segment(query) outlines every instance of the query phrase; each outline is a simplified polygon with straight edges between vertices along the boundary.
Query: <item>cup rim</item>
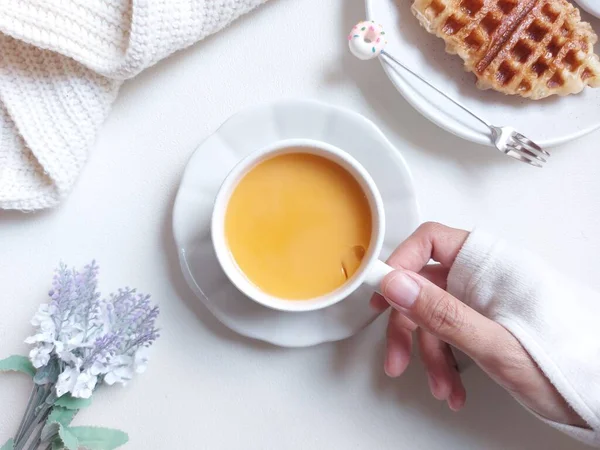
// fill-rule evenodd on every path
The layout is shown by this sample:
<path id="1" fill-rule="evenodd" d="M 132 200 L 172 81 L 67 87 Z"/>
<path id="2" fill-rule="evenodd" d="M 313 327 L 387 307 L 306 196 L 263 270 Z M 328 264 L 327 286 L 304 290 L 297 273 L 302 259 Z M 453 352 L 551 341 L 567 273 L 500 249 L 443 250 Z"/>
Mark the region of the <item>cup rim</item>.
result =
<path id="1" fill-rule="evenodd" d="M 252 300 L 264 306 L 275 310 L 289 312 L 305 312 L 323 309 L 342 301 L 364 283 L 370 268 L 378 258 L 382 248 L 385 231 L 385 217 L 382 197 L 373 179 L 364 167 L 348 153 L 333 145 L 313 139 L 287 139 L 274 142 L 249 154 L 236 164 L 223 181 L 215 198 L 211 223 L 211 238 L 215 253 L 221 267 L 230 282 L 242 293 Z M 367 254 L 363 260 L 359 269 L 350 280 L 331 292 L 312 299 L 300 300 L 279 298 L 263 291 L 252 283 L 238 266 L 228 247 L 224 229 L 225 216 L 229 199 L 235 187 L 242 177 L 261 162 L 280 154 L 300 152 L 319 155 L 339 164 L 353 176 L 360 185 L 368 199 L 371 210 L 372 222 L 372 235 Z"/>

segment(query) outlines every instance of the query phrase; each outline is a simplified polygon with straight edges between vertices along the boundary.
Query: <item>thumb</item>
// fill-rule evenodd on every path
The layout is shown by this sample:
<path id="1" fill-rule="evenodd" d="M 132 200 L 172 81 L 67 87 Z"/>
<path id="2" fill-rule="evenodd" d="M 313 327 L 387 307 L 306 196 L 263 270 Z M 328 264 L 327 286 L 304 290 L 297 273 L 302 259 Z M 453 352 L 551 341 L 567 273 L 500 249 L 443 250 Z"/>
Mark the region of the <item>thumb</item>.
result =
<path id="1" fill-rule="evenodd" d="M 505 330 L 498 324 L 488 319 L 469 307 L 459 300 L 428 280 L 413 272 L 401 270 L 396 270 L 385 277 L 382 283 L 382 293 L 391 306 L 407 316 L 420 327 L 442 340 L 459 349 L 474 359 L 477 360 L 489 354 L 494 345 L 494 339 L 502 335 Z"/>

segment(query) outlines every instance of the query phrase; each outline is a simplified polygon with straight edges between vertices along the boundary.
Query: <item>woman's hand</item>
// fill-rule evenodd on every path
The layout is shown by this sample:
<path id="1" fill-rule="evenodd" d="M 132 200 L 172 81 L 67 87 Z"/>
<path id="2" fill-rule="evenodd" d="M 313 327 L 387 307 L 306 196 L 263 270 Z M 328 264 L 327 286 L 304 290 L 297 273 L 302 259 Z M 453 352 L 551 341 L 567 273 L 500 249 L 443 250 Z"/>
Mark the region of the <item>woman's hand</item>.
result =
<path id="1" fill-rule="evenodd" d="M 557 422 L 586 427 L 585 423 L 568 405 L 515 337 L 502 326 L 478 313 L 445 291 L 449 270 L 470 233 L 438 224 L 429 223 L 423 225 L 394 251 L 387 263 L 398 269 L 387 276 L 381 285 L 384 297 L 377 295 L 371 299 L 372 306 L 381 311 L 392 305 L 387 332 L 387 346 L 385 370 L 389 376 L 396 377 L 402 374 L 410 362 L 413 334 L 415 330 L 421 356 L 427 371 L 430 389 L 434 397 L 447 402 L 450 408 L 456 411 L 462 408 L 466 399 L 466 394 L 451 347 L 461 350 L 474 360 L 491 378 L 508 391 L 520 402 L 544 417 Z M 432 258 L 438 265 L 427 265 Z"/>

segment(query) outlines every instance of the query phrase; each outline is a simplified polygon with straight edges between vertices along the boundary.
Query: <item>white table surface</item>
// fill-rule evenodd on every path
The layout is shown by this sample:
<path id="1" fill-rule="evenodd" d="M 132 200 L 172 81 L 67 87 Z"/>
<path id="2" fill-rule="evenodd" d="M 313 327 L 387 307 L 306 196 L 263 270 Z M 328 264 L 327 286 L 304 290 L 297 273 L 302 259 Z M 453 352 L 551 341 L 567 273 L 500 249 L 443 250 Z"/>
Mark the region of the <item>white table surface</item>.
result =
<path id="1" fill-rule="evenodd" d="M 196 145 L 241 107 L 287 97 L 314 98 L 355 109 L 377 123 L 404 155 L 413 171 L 424 218 L 466 228 L 476 225 L 492 228 L 533 249 L 561 268 L 600 289 L 600 237 L 598 133 L 554 150 L 550 165 L 537 171 L 487 148 L 464 142 L 442 131 L 412 110 L 388 81 L 378 63 L 362 63 L 349 56 L 344 39 L 348 29 L 364 15 L 362 0 L 273 0 L 224 31 L 163 62 L 125 85 L 99 136 L 74 192 L 60 208 L 40 213 L 0 212 L 0 356 L 28 351 L 23 341 L 30 331 L 28 321 L 45 297 L 54 267 L 61 259 L 71 265 L 83 265 L 94 257 L 101 266 L 101 288 L 104 293 L 128 284 L 150 293 L 161 306 L 162 336 L 155 347 L 149 369 L 128 387 L 100 389 L 92 407 L 78 415 L 75 423 L 118 427 L 130 433 L 130 449 L 567 449 L 586 448 L 537 421 L 474 367 L 463 376 L 469 395 L 465 410 L 456 415 L 430 396 L 420 362 L 416 362 L 401 379 L 389 380 L 382 371 L 385 321 L 382 317 L 362 333 L 343 342 L 299 350 L 282 349 L 241 338 L 218 323 L 189 290 L 180 273 L 170 225 L 173 200 L 183 168 Z M 30 384 L 23 375 L 0 375 L 0 443 L 15 431 L 27 399 Z"/>

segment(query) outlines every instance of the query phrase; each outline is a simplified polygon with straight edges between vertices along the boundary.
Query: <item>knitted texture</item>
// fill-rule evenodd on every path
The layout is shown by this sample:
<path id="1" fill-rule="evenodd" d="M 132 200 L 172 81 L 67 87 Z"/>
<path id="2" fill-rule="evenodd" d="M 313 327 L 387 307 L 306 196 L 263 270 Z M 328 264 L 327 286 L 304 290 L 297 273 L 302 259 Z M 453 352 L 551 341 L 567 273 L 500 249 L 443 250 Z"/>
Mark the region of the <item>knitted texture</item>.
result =
<path id="1" fill-rule="evenodd" d="M 0 209 L 35 210 L 55 206 L 69 193 L 76 180 L 100 126 L 107 116 L 122 82 L 178 50 L 186 47 L 221 29 L 238 17 L 267 0 L 0 0 Z"/>
<path id="2" fill-rule="evenodd" d="M 600 342 L 598 330 L 598 319 L 600 315 L 600 294 L 573 280 L 568 279 L 540 259 L 519 247 L 515 247 L 482 231 L 475 230 L 469 237 L 455 260 L 448 277 L 448 292 L 455 296 L 480 313 L 503 326 L 517 338 L 549 380 L 572 408 L 589 425 L 588 429 L 552 422 L 536 414 L 541 420 L 589 445 L 600 448 Z"/>

